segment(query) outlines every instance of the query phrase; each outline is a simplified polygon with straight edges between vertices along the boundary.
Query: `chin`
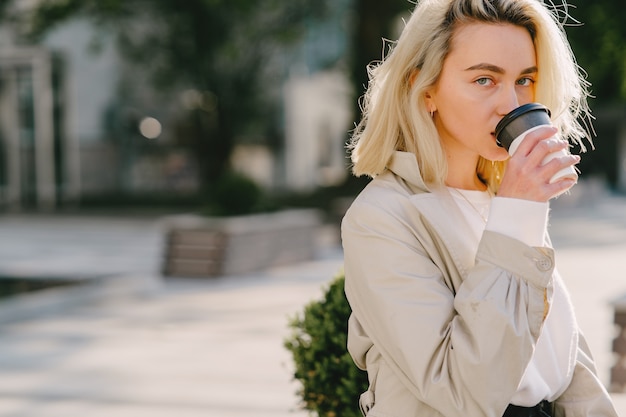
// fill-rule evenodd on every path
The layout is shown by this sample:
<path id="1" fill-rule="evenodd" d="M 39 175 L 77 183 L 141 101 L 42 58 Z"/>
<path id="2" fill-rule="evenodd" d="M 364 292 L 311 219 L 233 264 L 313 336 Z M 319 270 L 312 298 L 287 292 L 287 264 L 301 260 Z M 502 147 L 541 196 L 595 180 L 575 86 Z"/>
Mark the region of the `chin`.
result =
<path id="1" fill-rule="evenodd" d="M 490 152 L 482 157 L 484 158 L 491 161 L 504 161 L 509 160 L 510 156 L 507 151 L 503 148 L 498 147 L 498 150 Z"/>

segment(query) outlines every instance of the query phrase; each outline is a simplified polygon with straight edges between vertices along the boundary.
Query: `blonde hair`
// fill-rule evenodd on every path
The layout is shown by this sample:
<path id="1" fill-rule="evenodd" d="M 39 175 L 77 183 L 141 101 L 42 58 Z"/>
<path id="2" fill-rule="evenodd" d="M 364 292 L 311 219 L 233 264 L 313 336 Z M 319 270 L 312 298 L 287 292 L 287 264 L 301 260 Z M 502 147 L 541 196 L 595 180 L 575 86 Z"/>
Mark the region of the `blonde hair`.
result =
<path id="1" fill-rule="evenodd" d="M 349 145 L 355 175 L 376 176 L 384 171 L 396 150 L 411 152 L 416 155 L 422 177 L 427 184 L 443 185 L 447 174 L 446 158 L 433 121 L 426 107 L 425 92 L 436 83 L 441 72 L 444 60 L 450 51 L 455 29 L 461 24 L 474 22 L 507 23 L 523 27 L 529 31 L 535 47 L 538 67 L 535 100 L 551 109 L 553 123 L 564 136 L 576 142 L 585 150 L 583 138 L 590 139 L 587 127 L 592 118 L 587 104 L 588 84 L 576 62 L 557 14 L 568 17 L 565 3 L 560 9 L 553 5 L 550 11 L 540 0 L 420 0 L 398 41 L 390 47 L 390 51 L 382 61 L 368 67 L 370 80 L 367 91 L 362 99 L 362 118 L 354 131 Z M 506 163 L 480 160 L 476 170 L 492 191 L 496 191 Z"/>

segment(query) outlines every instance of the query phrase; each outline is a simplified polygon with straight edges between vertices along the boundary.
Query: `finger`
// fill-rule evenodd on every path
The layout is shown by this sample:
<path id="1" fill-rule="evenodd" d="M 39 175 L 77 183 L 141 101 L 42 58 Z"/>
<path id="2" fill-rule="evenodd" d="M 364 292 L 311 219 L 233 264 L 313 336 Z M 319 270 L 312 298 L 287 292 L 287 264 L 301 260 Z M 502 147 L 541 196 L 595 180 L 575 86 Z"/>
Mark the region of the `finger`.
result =
<path id="1" fill-rule="evenodd" d="M 533 164 L 529 163 L 529 158 L 511 158 L 504 175 L 498 194 L 499 196 L 524 199 L 536 201 L 547 201 L 571 188 L 577 182 L 578 176 L 574 166 L 573 172 L 569 168 L 576 164 L 580 161 L 580 156 L 567 154 L 553 159 L 544 165 L 537 163 Z M 568 173 L 570 177 L 568 182 L 562 177 L 552 181 L 552 178 L 563 169 L 570 172 Z"/>
<path id="2" fill-rule="evenodd" d="M 552 159 L 546 163 L 541 167 L 542 172 L 541 175 L 546 177 L 552 182 L 552 178 L 558 173 L 559 173 L 564 169 L 566 174 L 577 178 L 578 176 L 576 169 L 567 169 L 579 163 L 581 159 L 580 156 L 568 154 L 563 156 L 556 157 Z"/>
<path id="3" fill-rule="evenodd" d="M 548 200 L 549 199 L 556 197 L 566 192 L 574 186 L 577 182 L 577 178 L 565 178 L 551 183 L 546 186 L 546 191 L 549 196 Z"/>
<path id="4" fill-rule="evenodd" d="M 538 128 L 528 133 L 524 138 L 518 148 L 515 154 L 520 154 L 527 157 L 534 148 L 540 141 L 550 138 L 554 136 L 558 133 L 558 129 L 553 126 L 546 125 Z"/>
<path id="5" fill-rule="evenodd" d="M 566 141 L 554 136 L 547 139 L 540 140 L 531 150 L 527 157 L 529 164 L 534 165 L 544 165 L 552 159 L 558 157 L 570 155 L 569 152 L 569 143 Z M 578 161 L 573 162 L 577 163 Z"/>

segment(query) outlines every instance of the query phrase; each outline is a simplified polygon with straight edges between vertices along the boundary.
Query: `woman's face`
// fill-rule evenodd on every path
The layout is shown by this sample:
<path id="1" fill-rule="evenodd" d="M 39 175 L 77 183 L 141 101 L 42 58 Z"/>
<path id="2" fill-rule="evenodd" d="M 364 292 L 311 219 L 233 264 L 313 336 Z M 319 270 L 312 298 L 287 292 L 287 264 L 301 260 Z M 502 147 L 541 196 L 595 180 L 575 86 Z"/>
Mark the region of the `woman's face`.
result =
<path id="1" fill-rule="evenodd" d="M 507 151 L 496 144 L 495 127 L 504 115 L 518 106 L 533 101 L 537 71 L 536 54 L 532 39 L 527 30 L 521 27 L 509 24 L 472 23 L 461 26 L 456 30 L 452 40 L 451 50 L 444 62 L 441 74 L 436 84 L 425 94 L 429 111 L 435 110 L 434 121 L 449 161 L 476 161 L 478 156 L 491 160 L 504 160 L 508 158 Z"/>

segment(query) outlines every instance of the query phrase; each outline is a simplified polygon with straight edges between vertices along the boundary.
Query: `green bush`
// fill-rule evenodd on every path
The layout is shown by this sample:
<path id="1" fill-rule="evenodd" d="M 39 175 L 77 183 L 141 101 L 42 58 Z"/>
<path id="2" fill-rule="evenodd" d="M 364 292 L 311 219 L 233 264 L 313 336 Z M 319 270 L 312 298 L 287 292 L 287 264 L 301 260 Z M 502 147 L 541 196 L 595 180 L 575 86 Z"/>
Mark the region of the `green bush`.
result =
<path id="1" fill-rule="evenodd" d="M 302 384 L 298 393 L 302 400 L 302 407 L 315 413 L 320 417 L 361 417 L 358 402 L 359 395 L 368 388 L 367 374 L 358 369 L 346 349 L 347 339 L 347 322 L 351 311 L 344 292 L 344 278 L 341 274 L 334 278 L 321 300 L 312 302 L 305 307 L 303 313 L 291 319 L 289 325 L 292 331 L 291 336 L 286 339 L 284 345 L 292 353 L 295 364 L 294 378 Z"/>
<path id="2" fill-rule="evenodd" d="M 208 190 L 209 198 L 202 213 L 211 216 L 235 216 L 276 210 L 276 208 L 268 201 L 264 192 L 260 186 L 253 180 L 246 176 L 235 172 L 229 171 L 220 177 L 216 183 Z"/>

